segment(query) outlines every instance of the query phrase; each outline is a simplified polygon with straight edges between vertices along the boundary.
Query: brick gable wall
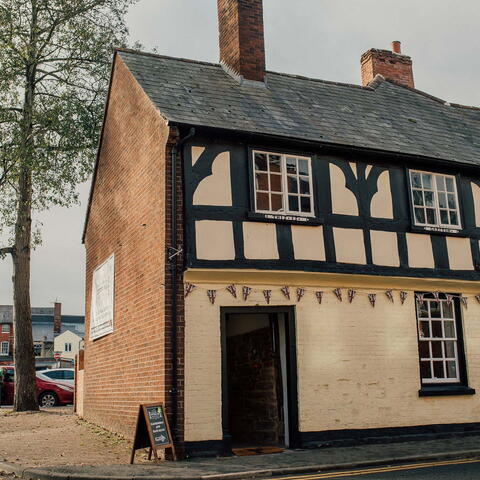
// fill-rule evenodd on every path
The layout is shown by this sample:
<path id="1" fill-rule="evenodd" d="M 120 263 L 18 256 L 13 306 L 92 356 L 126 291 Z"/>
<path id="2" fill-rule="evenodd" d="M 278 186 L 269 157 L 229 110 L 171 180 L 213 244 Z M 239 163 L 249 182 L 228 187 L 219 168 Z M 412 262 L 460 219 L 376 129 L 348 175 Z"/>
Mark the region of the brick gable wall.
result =
<path id="1" fill-rule="evenodd" d="M 117 56 L 115 64 L 100 156 L 85 241 L 86 249 L 86 319 L 85 392 L 84 416 L 89 420 L 126 435 L 132 435 L 139 403 L 165 401 L 166 393 L 165 365 L 172 354 L 165 347 L 165 334 L 169 319 L 165 317 L 165 283 L 166 242 L 165 213 L 168 209 L 166 202 L 165 163 L 169 129 L 147 96 L 135 80 L 121 59 Z M 93 341 L 88 340 L 92 275 L 95 268 L 113 253 L 115 254 L 115 286 L 114 333 Z"/>

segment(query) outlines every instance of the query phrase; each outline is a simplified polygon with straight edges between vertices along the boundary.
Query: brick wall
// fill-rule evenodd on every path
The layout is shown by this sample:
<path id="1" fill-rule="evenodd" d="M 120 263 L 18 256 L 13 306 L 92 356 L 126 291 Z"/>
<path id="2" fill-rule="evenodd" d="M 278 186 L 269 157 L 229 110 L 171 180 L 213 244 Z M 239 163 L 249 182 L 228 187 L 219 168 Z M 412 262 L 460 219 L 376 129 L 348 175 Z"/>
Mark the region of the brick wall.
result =
<path id="1" fill-rule="evenodd" d="M 220 40 L 220 53 L 221 61 L 235 73 L 249 80 L 264 81 L 265 73 L 265 56 L 263 10 L 262 0 L 218 0 L 218 5 Z"/>
<path id="2" fill-rule="evenodd" d="M 165 347 L 165 333 L 170 321 L 165 318 L 165 285 L 169 283 L 165 273 L 167 232 L 165 226 L 166 204 L 165 159 L 169 130 L 156 109 L 130 73 L 118 55 L 115 65 L 96 182 L 85 241 L 87 255 L 86 278 L 86 341 L 84 391 L 84 416 L 89 420 L 126 435 L 132 435 L 139 403 L 164 401 L 166 397 L 165 365 L 171 358 L 170 349 Z M 93 270 L 113 253 L 115 254 L 115 286 L 114 333 L 93 341 L 89 340 L 91 285 Z"/>
<path id="3" fill-rule="evenodd" d="M 386 50 L 371 49 L 362 55 L 361 60 L 362 85 L 367 85 L 379 74 L 387 79 L 408 87 L 414 88 L 414 82 L 412 62 L 411 58 L 407 56 L 394 53 L 390 51 Z"/>

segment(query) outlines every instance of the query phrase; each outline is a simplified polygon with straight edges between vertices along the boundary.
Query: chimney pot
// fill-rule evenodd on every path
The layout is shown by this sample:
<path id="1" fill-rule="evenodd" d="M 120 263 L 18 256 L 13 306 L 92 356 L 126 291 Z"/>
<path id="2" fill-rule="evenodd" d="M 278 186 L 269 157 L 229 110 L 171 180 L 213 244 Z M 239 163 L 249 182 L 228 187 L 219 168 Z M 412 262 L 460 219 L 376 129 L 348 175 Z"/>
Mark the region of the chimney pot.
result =
<path id="1" fill-rule="evenodd" d="M 399 41 L 393 41 L 391 45 L 392 45 L 392 52 L 397 54 L 401 54 L 401 42 Z"/>
<path id="2" fill-rule="evenodd" d="M 61 333 L 61 314 L 62 304 L 58 302 L 55 302 L 54 305 L 54 335 L 57 335 Z"/>
<path id="3" fill-rule="evenodd" d="M 242 80 L 265 82 L 265 56 L 263 10 L 263 0 L 218 0 L 219 33 L 220 49 L 220 60 L 226 71 Z"/>

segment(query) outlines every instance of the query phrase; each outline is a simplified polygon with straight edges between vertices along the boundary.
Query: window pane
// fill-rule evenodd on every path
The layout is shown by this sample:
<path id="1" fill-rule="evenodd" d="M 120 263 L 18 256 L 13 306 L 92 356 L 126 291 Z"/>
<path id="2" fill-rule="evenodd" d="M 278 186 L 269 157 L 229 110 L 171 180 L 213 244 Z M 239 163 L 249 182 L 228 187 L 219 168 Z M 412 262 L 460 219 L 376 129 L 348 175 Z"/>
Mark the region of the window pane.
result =
<path id="1" fill-rule="evenodd" d="M 455 358 L 455 342 L 453 341 L 446 341 L 445 343 L 444 341 L 445 349 L 445 357 L 448 358 Z"/>
<path id="2" fill-rule="evenodd" d="M 411 182 L 413 187 L 416 188 L 422 188 L 421 179 L 420 173 L 416 172 L 411 172 L 410 177 L 411 175 Z"/>
<path id="3" fill-rule="evenodd" d="M 431 342 L 432 352 L 432 358 L 443 358 L 442 344 L 443 343 L 439 341 L 437 342 Z"/>
<path id="4" fill-rule="evenodd" d="M 413 195 L 414 205 L 424 206 L 422 191 L 418 190 L 414 190 L 413 193 Z"/>
<path id="5" fill-rule="evenodd" d="M 310 197 L 301 197 L 301 211 L 304 213 L 310 213 L 311 211 L 311 204 Z"/>
<path id="6" fill-rule="evenodd" d="M 276 192 L 282 192 L 282 179 L 281 175 L 274 174 L 270 174 L 270 190 Z"/>
<path id="7" fill-rule="evenodd" d="M 289 206 L 289 210 L 294 212 L 298 212 L 299 210 L 299 206 L 298 197 L 296 196 L 289 196 L 288 198 Z"/>
<path id="8" fill-rule="evenodd" d="M 283 197 L 282 195 L 278 195 L 272 194 L 271 197 L 271 210 L 274 211 L 279 211 L 283 210 Z"/>
<path id="9" fill-rule="evenodd" d="M 434 378 L 438 378 L 441 379 L 445 378 L 444 367 L 443 361 L 435 361 L 437 362 L 433 362 L 433 364 Z"/>
<path id="10" fill-rule="evenodd" d="M 445 193 L 439 193 L 438 195 L 439 207 L 442 208 L 447 208 L 447 204 L 446 195 Z"/>
<path id="11" fill-rule="evenodd" d="M 255 178 L 256 176 L 256 189 L 259 190 L 267 191 L 269 190 L 268 179 L 268 175 L 263 173 L 256 173 Z"/>
<path id="12" fill-rule="evenodd" d="M 447 226 L 450 222 L 449 223 L 449 218 L 448 211 L 446 210 L 440 210 L 440 220 L 442 224 L 447 224 Z"/>
<path id="13" fill-rule="evenodd" d="M 454 186 L 454 179 L 449 177 L 446 177 L 446 183 L 447 191 L 449 192 L 453 192 L 455 191 Z"/>
<path id="14" fill-rule="evenodd" d="M 426 358 L 430 358 L 429 343 L 430 342 L 421 341 L 423 342 L 419 342 L 419 346 L 420 358 L 422 359 Z"/>
<path id="15" fill-rule="evenodd" d="M 74 378 L 74 372 L 69 370 L 65 370 L 67 371 L 64 371 L 64 375 L 65 379 L 69 380 L 73 380 Z"/>
<path id="16" fill-rule="evenodd" d="M 440 303 L 435 301 L 431 301 L 433 302 L 430 302 L 430 314 L 432 318 L 440 318 L 441 316 Z"/>
<path id="17" fill-rule="evenodd" d="M 308 165 L 308 161 L 304 159 L 298 159 L 298 170 L 300 175 L 308 175 L 309 173 Z"/>
<path id="18" fill-rule="evenodd" d="M 459 224 L 458 217 L 457 213 L 454 211 L 450 211 L 450 224 L 453 225 L 457 225 Z"/>
<path id="19" fill-rule="evenodd" d="M 453 302 L 447 303 L 449 302 L 442 302 L 442 308 L 443 318 L 449 318 L 453 319 L 454 318 L 453 311 Z"/>
<path id="20" fill-rule="evenodd" d="M 269 201 L 269 195 L 266 193 L 257 193 L 257 209 L 266 211 L 270 210 Z"/>
<path id="21" fill-rule="evenodd" d="M 267 171 L 267 155 L 265 154 L 259 153 L 255 153 L 255 166 L 256 170 L 263 171 Z"/>
<path id="22" fill-rule="evenodd" d="M 417 222 L 422 224 L 425 223 L 425 213 L 423 208 L 415 208 L 415 217 Z"/>
<path id="23" fill-rule="evenodd" d="M 435 210 L 433 209 L 426 209 L 426 219 L 428 224 L 435 224 L 437 223 L 436 220 Z"/>
<path id="24" fill-rule="evenodd" d="M 452 209 L 456 209 L 456 204 L 455 195 L 453 194 L 448 194 L 448 207 Z"/>
<path id="25" fill-rule="evenodd" d="M 422 178 L 423 188 L 426 189 L 431 189 L 432 187 L 432 175 L 430 174 L 422 174 Z"/>
<path id="26" fill-rule="evenodd" d="M 445 191 L 445 178 L 442 176 L 437 176 L 436 179 L 437 189 L 443 191 Z"/>
<path id="27" fill-rule="evenodd" d="M 281 157 L 278 155 L 269 155 L 269 157 L 270 171 L 280 173 L 281 171 Z"/>
<path id="28" fill-rule="evenodd" d="M 454 338 L 456 337 L 455 330 L 454 322 L 452 321 L 446 321 L 445 320 L 444 325 L 445 338 Z"/>
<path id="29" fill-rule="evenodd" d="M 293 176 L 288 176 L 287 181 L 288 189 L 288 193 L 298 193 L 298 181 L 297 177 Z"/>
<path id="30" fill-rule="evenodd" d="M 310 194 L 310 190 L 309 181 L 308 177 L 302 177 L 299 179 L 300 185 L 300 193 L 303 194 Z"/>
<path id="31" fill-rule="evenodd" d="M 431 379 L 431 373 L 430 362 L 421 362 L 420 366 L 421 374 L 421 378 L 424 379 Z"/>
<path id="32" fill-rule="evenodd" d="M 429 191 L 426 191 L 425 193 L 424 191 L 425 205 L 429 207 L 433 207 L 434 205 L 433 192 Z"/>
<path id="33" fill-rule="evenodd" d="M 420 321 L 419 333 L 421 338 L 430 337 L 430 331 L 429 322 L 427 321 L 422 321 L 421 323 Z"/>
<path id="34" fill-rule="evenodd" d="M 456 362 L 454 361 L 448 361 L 447 363 L 446 361 L 447 371 L 447 377 L 450 378 L 455 378 L 457 377 L 457 373 Z"/>
<path id="35" fill-rule="evenodd" d="M 442 322 L 440 321 L 432 321 L 432 337 L 437 338 L 441 338 L 443 337 L 442 328 Z"/>
<path id="36" fill-rule="evenodd" d="M 428 306 L 427 302 L 423 301 L 418 303 L 418 311 L 419 317 L 424 318 L 428 318 Z"/>
<path id="37" fill-rule="evenodd" d="M 297 174 L 296 160 L 297 159 L 288 157 L 286 161 L 287 165 L 287 173 L 292 174 Z"/>

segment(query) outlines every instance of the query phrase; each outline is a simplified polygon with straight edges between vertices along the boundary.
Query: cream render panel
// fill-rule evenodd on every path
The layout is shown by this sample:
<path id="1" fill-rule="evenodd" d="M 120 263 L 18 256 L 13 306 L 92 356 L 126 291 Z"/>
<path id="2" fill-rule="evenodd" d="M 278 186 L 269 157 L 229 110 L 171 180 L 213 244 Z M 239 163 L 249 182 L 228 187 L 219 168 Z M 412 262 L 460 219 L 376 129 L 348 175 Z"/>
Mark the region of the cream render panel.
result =
<path id="1" fill-rule="evenodd" d="M 331 163 L 329 166 L 330 173 L 332 204 L 332 212 L 336 214 L 353 215 L 358 216 L 359 213 L 357 201 L 355 195 L 346 186 L 346 178 L 342 170 L 337 166 Z"/>
<path id="2" fill-rule="evenodd" d="M 196 190 L 193 197 L 193 205 L 226 206 L 232 206 L 231 178 L 230 167 L 230 152 L 223 152 L 216 157 L 212 165 L 212 174 L 201 181 Z"/>
<path id="3" fill-rule="evenodd" d="M 478 227 L 480 227 L 480 187 L 475 183 L 471 182 L 472 191 L 474 202 L 475 215 L 476 225 Z"/>
<path id="4" fill-rule="evenodd" d="M 206 149 L 206 147 L 192 146 L 191 152 L 192 158 L 192 166 L 194 166 L 200 157 L 204 152 Z"/>
<path id="5" fill-rule="evenodd" d="M 250 222 L 243 222 L 244 250 L 245 258 L 250 259 L 278 259 L 279 257 L 276 232 L 276 225 L 272 223 Z"/>
<path id="6" fill-rule="evenodd" d="M 366 257 L 363 230 L 356 229 L 334 228 L 333 229 L 336 257 L 337 262 L 341 263 L 362 264 L 366 264 Z"/>
<path id="7" fill-rule="evenodd" d="M 235 252 L 233 230 L 232 222 L 224 221 L 216 221 L 204 220 L 195 222 L 196 240 L 196 254 L 198 259 L 205 260 L 231 260 L 235 259 Z"/>
<path id="8" fill-rule="evenodd" d="M 470 238 L 459 238 L 446 236 L 449 263 L 450 269 L 453 270 L 474 270 L 473 260 L 471 251 Z"/>
<path id="9" fill-rule="evenodd" d="M 272 304 L 279 306 L 295 306 L 297 346 L 299 426 L 301 432 L 346 429 L 380 428 L 425 425 L 441 423 L 461 423 L 478 422 L 479 396 L 432 397 L 418 398 L 420 382 L 418 360 L 418 345 L 414 294 L 415 290 L 442 289 L 438 284 L 429 286 L 424 280 L 406 279 L 411 285 L 404 305 L 399 300 L 398 291 L 394 291 L 395 302 L 391 303 L 385 295 L 385 278 L 369 279 L 369 289 L 352 286 L 346 276 L 337 275 L 337 287 L 348 285 L 358 292 L 352 303 L 338 301 L 332 291 L 334 287 L 331 282 L 322 286 L 320 273 L 317 284 L 303 284 L 292 278 L 290 285 L 304 286 L 306 292 L 301 301 L 287 300 L 280 291 L 281 284 L 255 283 L 255 273 L 239 272 L 241 281 L 254 288 L 246 302 L 239 294 L 237 300 L 225 290 L 225 284 L 195 282 L 198 288 L 188 296 L 185 302 L 185 441 L 218 440 L 222 438 L 221 346 L 220 307 L 267 306 L 261 290 L 272 289 Z M 475 302 L 462 310 L 469 385 L 476 388 L 480 381 L 480 305 Z M 213 306 L 208 299 L 205 289 L 217 289 L 217 298 Z M 370 304 L 367 295 L 372 292 L 378 294 L 374 309 Z M 317 289 L 325 292 L 320 306 L 314 294 Z M 445 289 L 462 293 L 462 287 L 449 285 Z M 467 294 L 477 291 L 473 285 Z"/>
<path id="10" fill-rule="evenodd" d="M 400 267 L 400 262 L 398 249 L 397 236 L 396 232 L 388 232 L 371 230 L 370 233 L 371 237 L 372 255 L 373 262 L 375 265 L 396 267 Z"/>
<path id="11" fill-rule="evenodd" d="M 434 268 L 435 266 L 433 255 L 433 252 L 430 235 L 422 234 L 407 233 L 406 236 L 409 262 L 409 266 L 413 268 Z"/>
<path id="12" fill-rule="evenodd" d="M 306 226 L 292 225 L 292 237 L 295 259 L 300 260 L 304 260 L 325 261 L 325 252 L 323 232 L 323 226 Z"/>
<path id="13" fill-rule="evenodd" d="M 390 177 L 388 171 L 385 171 L 380 174 L 377 183 L 378 192 L 373 197 L 371 203 L 371 216 L 377 218 L 393 219 L 393 210 L 392 197 L 390 185 Z"/>

